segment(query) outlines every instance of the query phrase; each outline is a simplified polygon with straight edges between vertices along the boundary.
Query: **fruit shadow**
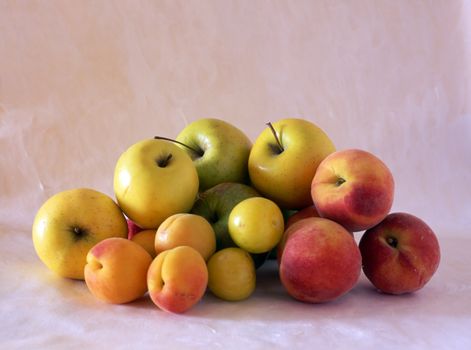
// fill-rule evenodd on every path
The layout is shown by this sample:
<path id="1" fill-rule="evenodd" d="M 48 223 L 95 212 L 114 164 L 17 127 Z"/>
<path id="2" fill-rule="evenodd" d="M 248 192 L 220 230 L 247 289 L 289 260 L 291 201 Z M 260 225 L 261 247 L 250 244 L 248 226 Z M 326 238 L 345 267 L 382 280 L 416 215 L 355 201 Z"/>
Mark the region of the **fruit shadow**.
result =
<path id="1" fill-rule="evenodd" d="M 310 320 L 328 317 L 330 318 L 355 312 L 353 307 L 349 306 L 353 304 L 355 298 L 349 293 L 329 303 L 315 304 L 306 303 L 295 300 L 286 292 L 279 279 L 277 261 L 267 261 L 262 267 L 257 270 L 257 285 L 253 294 L 248 298 L 244 300 L 235 302 L 225 301 L 216 297 L 208 291 L 202 301 L 192 309 L 188 311 L 187 316 L 192 317 L 218 320 L 243 321 L 271 323 L 272 322 L 298 322 L 301 320 Z"/>

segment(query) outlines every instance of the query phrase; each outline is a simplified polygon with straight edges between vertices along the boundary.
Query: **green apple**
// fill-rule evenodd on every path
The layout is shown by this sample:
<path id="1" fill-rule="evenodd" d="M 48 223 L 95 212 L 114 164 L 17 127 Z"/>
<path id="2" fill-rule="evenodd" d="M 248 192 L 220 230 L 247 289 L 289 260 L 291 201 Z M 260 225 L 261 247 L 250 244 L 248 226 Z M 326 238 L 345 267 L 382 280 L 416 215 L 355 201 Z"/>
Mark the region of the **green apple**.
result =
<path id="1" fill-rule="evenodd" d="M 114 237 L 127 238 L 128 231 L 126 219 L 117 204 L 107 195 L 91 189 L 79 188 L 60 192 L 49 198 L 41 207 L 36 214 L 32 228 L 32 235 L 34 247 L 41 261 L 50 269 L 63 278 L 84 279 L 84 269 L 88 252 L 94 245 L 107 238 Z"/>
<path id="2" fill-rule="evenodd" d="M 318 166 L 323 159 L 335 151 L 335 146 L 324 131 L 308 120 L 291 118 L 280 120 L 268 126 L 257 138 L 251 150 L 248 162 L 249 175 L 253 186 L 264 196 L 272 200 L 282 208 L 289 209 L 300 209 L 312 205 L 311 190 L 311 183 Z"/>
<path id="3" fill-rule="evenodd" d="M 186 153 L 173 143 L 165 140 L 148 139 L 138 142 L 127 149 L 120 157 L 116 165 L 114 175 L 114 191 L 119 204 L 126 216 L 143 229 L 156 229 L 165 219 L 174 214 L 190 211 L 195 201 L 198 190 L 198 175 L 192 160 Z"/>
<path id="4" fill-rule="evenodd" d="M 191 123 L 182 130 L 175 140 L 187 146 L 181 146 L 190 156 L 194 163 L 198 173 L 201 192 L 223 182 L 230 182 L 247 183 L 249 178 L 248 175 L 247 163 L 251 147 L 251 142 L 247 136 L 238 128 L 224 121 L 218 119 L 204 118 Z"/>
<path id="5" fill-rule="evenodd" d="M 237 183 L 221 183 L 207 190 L 199 195 L 199 197 L 191 211 L 193 213 L 202 216 L 208 220 L 212 226 L 216 235 L 217 251 L 229 247 L 234 247 L 238 246 L 233 241 L 229 233 L 228 224 L 229 215 L 234 207 L 242 201 L 248 198 L 260 196 L 258 192 L 248 185 Z M 250 254 L 255 263 L 255 267 L 258 268 L 264 264 L 269 254 L 267 253 L 262 253 L 258 254 Z"/>
<path id="6" fill-rule="evenodd" d="M 217 250 L 223 249 L 223 248 L 236 246 L 231 237 L 228 230 L 228 218 L 233 208 L 240 202 L 248 198 L 260 196 L 258 192 L 250 186 L 238 183 L 221 183 L 211 188 L 200 194 L 191 211 L 193 213 L 202 216 L 210 222 L 215 232 L 216 236 Z"/>

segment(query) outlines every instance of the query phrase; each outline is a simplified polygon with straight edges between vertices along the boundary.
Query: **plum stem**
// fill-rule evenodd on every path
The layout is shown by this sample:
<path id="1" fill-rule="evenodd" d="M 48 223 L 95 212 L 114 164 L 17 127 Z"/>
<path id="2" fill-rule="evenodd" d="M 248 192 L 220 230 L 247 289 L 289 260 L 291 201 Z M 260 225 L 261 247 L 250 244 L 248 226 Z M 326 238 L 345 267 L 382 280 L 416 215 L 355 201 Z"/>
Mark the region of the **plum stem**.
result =
<path id="1" fill-rule="evenodd" d="M 278 135 L 271 122 L 266 123 L 266 124 L 270 129 L 276 140 L 279 151 L 279 153 L 281 153 L 285 150 L 284 149 L 279 139 Z"/>
<path id="2" fill-rule="evenodd" d="M 189 146 L 186 144 L 176 140 L 170 138 L 159 136 L 154 136 L 154 139 L 156 139 L 168 141 L 176 143 L 183 146 L 187 148 L 196 154 L 200 157 L 201 157 L 204 155 L 204 151 L 200 149 L 198 150 L 194 148 Z"/>

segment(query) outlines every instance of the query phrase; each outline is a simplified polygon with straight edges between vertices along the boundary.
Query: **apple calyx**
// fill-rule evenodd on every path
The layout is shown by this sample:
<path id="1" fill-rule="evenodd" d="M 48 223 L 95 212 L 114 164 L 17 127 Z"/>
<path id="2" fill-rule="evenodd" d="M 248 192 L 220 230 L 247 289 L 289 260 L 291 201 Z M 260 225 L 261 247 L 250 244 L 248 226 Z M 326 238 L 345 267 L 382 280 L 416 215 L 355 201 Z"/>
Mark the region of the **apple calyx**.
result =
<path id="1" fill-rule="evenodd" d="M 397 248 L 398 244 L 398 240 L 396 238 L 392 237 L 388 237 L 386 240 L 387 244 L 392 247 L 395 248 Z"/>
<path id="2" fill-rule="evenodd" d="M 88 231 L 87 229 L 76 226 L 72 226 L 74 227 L 71 227 L 71 230 L 74 235 L 74 239 L 78 241 L 87 235 L 88 235 Z"/>
<path id="3" fill-rule="evenodd" d="M 192 151 L 197 157 L 202 157 L 204 154 L 204 150 L 200 148 L 196 149 L 186 144 L 176 140 L 170 138 L 159 136 L 154 136 L 154 139 L 156 139 L 168 141 L 181 145 Z"/>
<path id="4" fill-rule="evenodd" d="M 272 133 L 273 134 L 277 144 L 275 146 L 271 144 L 270 145 L 275 154 L 281 154 L 284 150 L 284 148 L 281 143 L 279 139 L 278 135 L 271 122 L 266 123 L 266 124 L 270 129 Z"/>

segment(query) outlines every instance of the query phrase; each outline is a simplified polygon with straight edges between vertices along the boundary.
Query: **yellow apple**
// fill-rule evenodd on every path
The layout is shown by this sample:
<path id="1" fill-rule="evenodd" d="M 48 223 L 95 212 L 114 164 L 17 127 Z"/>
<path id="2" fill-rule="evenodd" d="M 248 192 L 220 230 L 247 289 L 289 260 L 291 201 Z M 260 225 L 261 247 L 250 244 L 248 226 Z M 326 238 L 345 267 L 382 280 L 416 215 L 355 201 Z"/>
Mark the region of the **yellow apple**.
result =
<path id="1" fill-rule="evenodd" d="M 41 207 L 37 213 L 32 228 L 32 236 L 35 249 L 39 257 L 47 267 L 62 277 L 77 279 L 83 279 L 87 253 L 95 244 L 109 237 L 127 237 L 127 225 L 126 220 L 120 208 L 109 196 L 95 190 L 84 188 L 63 191 L 56 194 L 48 199 Z"/>
<path id="2" fill-rule="evenodd" d="M 100 242 L 91 249 L 87 255 L 87 263 L 84 269 L 85 281 L 90 292 L 97 298 L 108 303 L 117 304 L 128 303 L 144 295 L 147 291 L 147 271 L 153 259 L 145 249 L 133 241 L 123 238 L 109 238 Z"/>
<path id="3" fill-rule="evenodd" d="M 241 248 L 251 253 L 263 253 L 268 252 L 276 246 L 282 237 L 284 230 L 284 219 L 281 211 L 277 205 L 271 200 L 261 197 L 253 197 L 244 200 L 237 204 L 232 210 L 229 216 L 228 225 L 230 235 L 234 242 Z"/>
<path id="4" fill-rule="evenodd" d="M 208 287 L 215 296 L 224 300 L 231 301 L 239 301 L 247 298 L 252 294 L 255 289 L 256 283 L 256 271 L 253 259 L 247 252 L 240 248 L 233 247 L 223 249 L 215 253 L 208 261 Z"/>
<path id="5" fill-rule="evenodd" d="M 181 149 L 172 142 L 161 140 L 150 139 L 138 142 L 126 150 L 120 157 L 115 167 L 114 180 L 114 189 L 119 205 L 127 216 L 140 227 L 144 229 L 156 229 L 168 217 L 179 212 L 187 212 L 192 208 L 198 191 L 199 183 L 197 171 L 190 157 Z"/>
<path id="6" fill-rule="evenodd" d="M 159 227 L 155 235 L 155 251 L 158 254 L 166 250 L 181 246 L 189 246 L 197 250 L 206 261 L 216 251 L 216 240 L 215 233 L 211 225 L 206 219 L 199 215 L 184 213 L 179 214 L 175 214 L 166 219 Z"/>
<path id="7" fill-rule="evenodd" d="M 312 204 L 311 191 L 311 183 L 317 168 L 321 161 L 335 150 L 334 145 L 324 131 L 308 120 L 291 118 L 293 119 L 284 119 L 271 124 L 258 137 L 253 145 L 248 161 L 249 173 L 252 184 L 263 196 L 272 200 L 284 209 L 302 209 Z"/>

